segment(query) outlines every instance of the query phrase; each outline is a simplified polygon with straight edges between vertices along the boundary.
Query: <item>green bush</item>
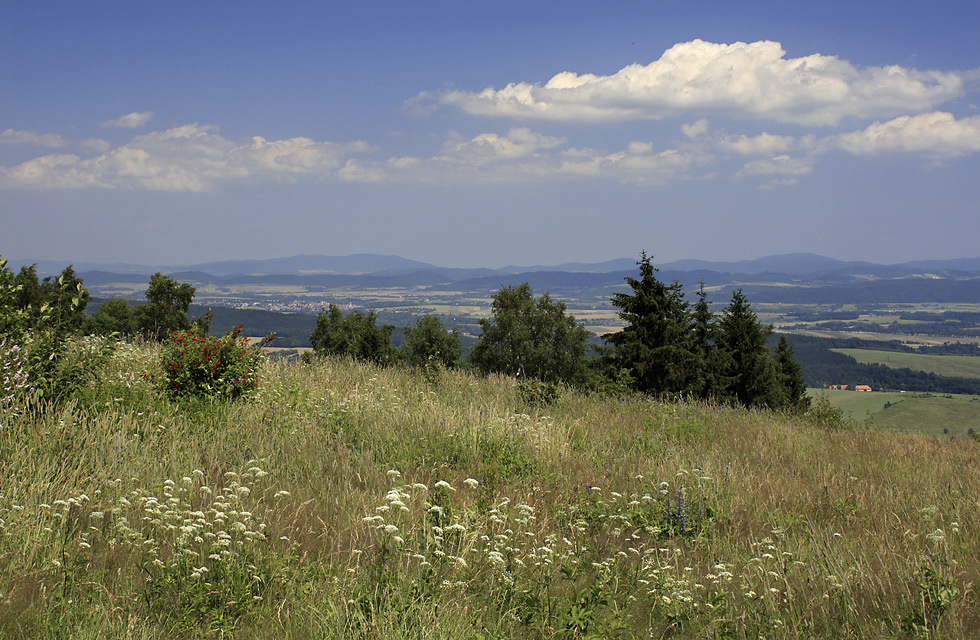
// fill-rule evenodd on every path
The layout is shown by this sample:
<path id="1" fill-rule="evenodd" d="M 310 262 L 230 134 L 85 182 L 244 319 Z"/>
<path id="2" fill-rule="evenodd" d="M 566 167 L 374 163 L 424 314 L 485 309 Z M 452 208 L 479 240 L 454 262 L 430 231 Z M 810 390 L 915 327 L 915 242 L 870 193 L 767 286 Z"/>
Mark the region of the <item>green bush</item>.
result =
<path id="1" fill-rule="evenodd" d="M 178 331 L 173 333 L 161 356 L 161 362 L 165 377 L 164 388 L 170 397 L 217 397 L 234 398 L 246 395 L 256 387 L 259 368 L 264 360 L 260 349 L 271 337 L 257 345 L 250 345 L 247 338 L 241 335 L 243 326 L 239 325 L 219 338 L 209 335 L 201 335 L 193 331 Z"/>

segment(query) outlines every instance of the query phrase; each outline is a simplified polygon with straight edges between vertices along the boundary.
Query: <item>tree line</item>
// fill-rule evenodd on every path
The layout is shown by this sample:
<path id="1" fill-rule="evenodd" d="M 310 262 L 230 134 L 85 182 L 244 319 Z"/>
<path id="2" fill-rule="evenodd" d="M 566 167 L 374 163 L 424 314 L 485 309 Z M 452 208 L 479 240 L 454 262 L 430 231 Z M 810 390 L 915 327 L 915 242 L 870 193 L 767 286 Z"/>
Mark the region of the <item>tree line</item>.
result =
<path id="1" fill-rule="evenodd" d="M 980 394 L 980 379 L 940 375 L 910 368 L 895 368 L 880 364 L 861 364 L 852 356 L 830 350 L 834 348 L 867 348 L 912 353 L 937 353 L 945 355 L 954 354 L 961 350 L 951 344 L 945 349 L 929 349 L 924 347 L 917 350 L 895 341 L 862 341 L 858 339 L 836 338 L 826 338 L 798 335 L 793 335 L 789 340 L 809 386 L 816 387 L 845 384 L 849 385 L 866 384 L 877 390 L 897 390 L 940 393 Z M 965 355 L 976 355 L 975 348 L 964 348 Z"/>
<path id="2" fill-rule="evenodd" d="M 180 283 L 158 272 L 151 277 L 146 293 L 147 303 L 138 305 L 130 305 L 129 301 L 121 298 L 111 298 L 103 303 L 96 312 L 88 315 L 84 312 L 91 297 L 70 265 L 57 277 L 39 278 L 36 265 L 22 267 L 16 274 L 6 273 L 12 296 L 10 310 L 26 313 L 29 327 L 36 325 L 43 308 L 58 310 L 58 322 L 67 332 L 85 335 L 108 335 L 114 333 L 124 336 L 141 336 L 148 339 L 161 340 L 174 331 L 186 329 L 192 326 L 187 314 L 196 289 L 188 283 Z M 68 303 L 77 296 L 74 306 Z"/>
<path id="3" fill-rule="evenodd" d="M 766 344 L 774 330 L 758 320 L 742 292 L 737 290 L 720 317 L 711 312 L 703 284 L 693 305 L 685 300 L 680 283 L 668 285 L 658 279 L 650 258 L 641 252 L 638 277 L 626 277 L 630 292 L 614 294 L 611 301 L 625 325 L 622 331 L 608 335 L 589 357 L 589 332 L 567 313 L 565 303 L 545 293 L 536 299 L 528 283 L 503 287 L 492 298 L 491 317 L 479 320 L 480 332 L 464 364 L 457 330 L 447 331 L 435 315 L 419 318 L 415 327 L 405 328 L 406 340 L 400 352 L 390 344 L 394 325 L 377 326 L 375 313 L 355 311 L 344 314 L 334 304 L 319 314 L 311 340 L 315 354 L 348 356 L 387 365 L 403 359 L 417 366 L 436 364 L 442 367 L 469 366 L 485 374 L 502 374 L 553 385 L 559 384 L 602 392 L 634 392 L 664 397 L 700 399 L 774 409 L 806 409 L 809 405 L 803 375 L 784 336 L 773 349 Z"/>
<path id="4" fill-rule="evenodd" d="M 528 283 L 503 287 L 492 298 L 491 317 L 479 320 L 479 333 L 465 360 L 458 326 L 448 330 L 436 315 L 422 316 L 405 329 L 400 349 L 392 344 L 394 325 L 378 325 L 375 312 L 349 311 L 330 305 L 319 314 L 310 339 L 314 355 L 345 356 L 386 365 L 404 363 L 436 376 L 444 368 L 469 367 L 483 374 L 502 374 L 547 385 L 562 385 L 602 393 L 640 393 L 659 397 L 701 399 L 753 407 L 804 410 L 808 405 L 803 375 L 784 336 L 774 348 L 766 344 L 774 330 L 758 320 L 741 290 L 736 290 L 720 316 L 711 312 L 703 283 L 693 304 L 685 299 L 680 283 L 666 284 L 658 279 L 650 258 L 641 252 L 637 277 L 625 277 L 630 290 L 611 297 L 625 328 L 604 338 L 602 344 L 590 345 L 591 334 L 568 313 L 565 303 L 546 293 L 536 298 Z M 151 276 L 144 304 L 130 305 L 126 299 L 112 298 L 87 317 L 83 312 L 89 296 L 70 266 L 58 280 L 39 281 L 34 265 L 14 275 L 4 269 L 14 298 L 11 308 L 27 315 L 51 308 L 65 309 L 61 324 L 68 333 L 137 336 L 160 341 L 176 332 L 190 329 L 192 322 L 186 317 L 196 289 L 158 273 Z M 72 305 L 64 302 L 65 292 L 72 293 Z"/>

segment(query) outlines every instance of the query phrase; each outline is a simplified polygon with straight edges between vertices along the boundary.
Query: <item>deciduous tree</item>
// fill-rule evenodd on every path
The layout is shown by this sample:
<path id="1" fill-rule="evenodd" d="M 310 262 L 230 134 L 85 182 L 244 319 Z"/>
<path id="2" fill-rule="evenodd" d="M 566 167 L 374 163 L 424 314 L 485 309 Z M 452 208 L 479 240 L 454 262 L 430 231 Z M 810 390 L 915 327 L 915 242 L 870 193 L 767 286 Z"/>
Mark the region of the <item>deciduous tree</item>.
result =
<path id="1" fill-rule="evenodd" d="M 451 332 L 446 330 L 437 316 L 427 315 L 417 319 L 415 327 L 404 327 L 405 341 L 402 346 L 402 355 L 408 363 L 415 367 L 424 367 L 433 362 L 437 362 L 448 368 L 453 367 L 462 355 L 462 349 L 458 327 L 454 327 Z"/>
<path id="2" fill-rule="evenodd" d="M 136 307 L 135 315 L 139 331 L 153 339 L 161 341 L 174 332 L 191 328 L 187 314 L 196 289 L 188 283 L 180 283 L 158 272 L 152 276 L 146 293 L 147 303 Z"/>
<path id="3" fill-rule="evenodd" d="M 138 329 L 134 312 L 128 301 L 122 298 L 113 297 L 103 302 L 99 309 L 87 317 L 82 326 L 83 333 L 90 335 L 110 335 L 115 333 L 125 336 L 130 336 L 136 334 Z"/>
<path id="4" fill-rule="evenodd" d="M 321 311 L 317 318 L 317 325 L 310 337 L 315 353 L 321 355 L 346 356 L 379 364 L 389 364 L 395 361 L 397 353 L 390 341 L 394 326 L 390 325 L 376 326 L 376 314 L 372 310 L 366 314 L 360 311 L 350 311 L 345 316 L 338 306 L 331 304 L 327 310 Z"/>
<path id="5" fill-rule="evenodd" d="M 567 315 L 565 302 L 553 300 L 547 292 L 535 301 L 530 285 L 526 282 L 516 287 L 510 286 L 503 288 L 493 296 L 492 318 L 480 320 L 481 333 L 471 350 L 471 361 L 483 372 L 527 377 L 546 382 L 555 383 L 582 384 L 588 375 L 586 362 L 588 331 L 577 324 L 573 316 Z"/>

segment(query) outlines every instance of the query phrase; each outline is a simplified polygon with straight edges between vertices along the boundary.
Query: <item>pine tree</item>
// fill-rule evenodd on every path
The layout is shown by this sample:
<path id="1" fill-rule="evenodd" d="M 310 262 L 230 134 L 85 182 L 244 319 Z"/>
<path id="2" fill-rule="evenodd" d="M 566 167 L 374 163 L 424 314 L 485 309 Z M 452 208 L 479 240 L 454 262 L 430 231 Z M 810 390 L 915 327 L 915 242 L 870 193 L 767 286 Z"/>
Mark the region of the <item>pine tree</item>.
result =
<path id="1" fill-rule="evenodd" d="M 619 316 L 625 323 L 624 329 L 605 338 L 612 348 L 608 356 L 613 369 L 628 372 L 639 392 L 657 394 L 682 394 L 692 392 L 692 382 L 696 377 L 696 361 L 693 345 L 690 314 L 679 283 L 665 285 L 655 275 L 657 269 L 652 266 L 650 258 L 643 252 L 638 263 L 640 278 L 626 277 L 633 294 L 614 293 L 611 303 L 620 309 Z"/>
<path id="2" fill-rule="evenodd" d="M 730 378 L 727 395 L 745 406 L 766 406 L 777 409 L 784 404 L 781 381 L 777 375 L 766 343 L 773 327 L 761 325 L 740 289 L 733 292 L 732 298 L 719 323 L 720 334 L 717 342 L 729 361 L 726 373 Z"/>
<path id="3" fill-rule="evenodd" d="M 806 383 L 800 367 L 794 357 L 793 349 L 789 344 L 786 336 L 782 333 L 775 352 L 775 360 L 777 371 L 780 377 L 786 400 L 786 408 L 798 411 L 806 411 L 810 405 L 810 400 L 806 392 Z"/>

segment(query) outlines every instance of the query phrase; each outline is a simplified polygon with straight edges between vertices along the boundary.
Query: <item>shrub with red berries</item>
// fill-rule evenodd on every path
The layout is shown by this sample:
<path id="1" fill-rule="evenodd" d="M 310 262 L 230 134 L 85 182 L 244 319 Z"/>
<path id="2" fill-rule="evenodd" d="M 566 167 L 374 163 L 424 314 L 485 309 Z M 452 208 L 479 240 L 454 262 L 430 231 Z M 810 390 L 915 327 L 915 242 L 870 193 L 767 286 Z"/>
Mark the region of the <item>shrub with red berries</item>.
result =
<path id="1" fill-rule="evenodd" d="M 256 388 L 259 367 L 264 360 L 260 348 L 272 340 L 272 335 L 256 345 L 250 344 L 248 338 L 242 335 L 242 326 L 238 325 L 219 338 L 207 334 L 205 330 L 177 331 L 171 334 L 162 354 L 162 365 L 165 376 L 164 386 L 167 393 L 174 398 L 189 396 L 235 398 L 244 396 Z"/>

